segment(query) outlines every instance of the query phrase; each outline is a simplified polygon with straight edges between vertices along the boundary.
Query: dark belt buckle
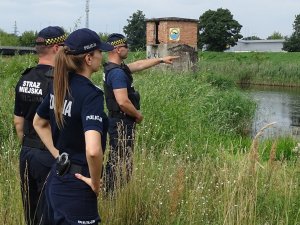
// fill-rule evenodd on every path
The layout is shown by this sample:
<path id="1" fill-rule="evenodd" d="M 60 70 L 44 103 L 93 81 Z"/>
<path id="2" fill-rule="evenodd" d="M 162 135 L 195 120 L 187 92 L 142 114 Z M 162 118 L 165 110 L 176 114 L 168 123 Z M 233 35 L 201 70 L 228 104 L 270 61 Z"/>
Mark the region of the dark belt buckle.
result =
<path id="1" fill-rule="evenodd" d="M 56 163 L 56 171 L 57 175 L 62 176 L 64 176 L 69 170 L 71 164 L 67 153 L 62 153 L 62 154 L 58 156 Z"/>

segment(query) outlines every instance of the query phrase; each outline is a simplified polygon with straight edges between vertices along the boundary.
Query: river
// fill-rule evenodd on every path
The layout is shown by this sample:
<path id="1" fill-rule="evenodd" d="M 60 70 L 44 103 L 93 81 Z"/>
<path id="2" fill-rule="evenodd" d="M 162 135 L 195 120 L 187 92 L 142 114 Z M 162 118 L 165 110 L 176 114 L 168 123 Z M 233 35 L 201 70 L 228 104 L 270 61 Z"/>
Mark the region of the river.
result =
<path id="1" fill-rule="evenodd" d="M 300 140 L 300 88 L 267 87 L 265 86 L 252 86 L 245 91 L 256 101 L 257 105 L 257 109 L 254 118 L 252 126 L 252 131 L 251 133 L 252 137 L 263 127 L 267 124 L 274 122 L 278 122 L 270 128 L 269 128 L 264 131 L 263 137 L 266 138 L 284 136 L 292 136 L 298 140 Z"/>

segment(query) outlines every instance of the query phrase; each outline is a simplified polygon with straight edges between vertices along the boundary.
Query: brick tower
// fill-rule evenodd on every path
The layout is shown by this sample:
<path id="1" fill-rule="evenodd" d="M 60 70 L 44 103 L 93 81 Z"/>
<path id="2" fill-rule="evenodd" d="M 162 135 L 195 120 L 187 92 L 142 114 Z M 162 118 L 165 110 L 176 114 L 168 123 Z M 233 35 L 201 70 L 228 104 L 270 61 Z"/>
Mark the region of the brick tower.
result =
<path id="1" fill-rule="evenodd" d="M 173 67 L 177 70 L 187 71 L 190 70 L 195 70 L 196 64 L 198 60 L 197 49 L 198 20 L 192 19 L 181 18 L 173 17 L 168 17 L 164 18 L 155 18 L 146 20 L 146 34 L 147 56 L 149 58 L 158 57 L 162 57 L 166 55 L 179 55 L 180 59 L 175 61 Z"/>

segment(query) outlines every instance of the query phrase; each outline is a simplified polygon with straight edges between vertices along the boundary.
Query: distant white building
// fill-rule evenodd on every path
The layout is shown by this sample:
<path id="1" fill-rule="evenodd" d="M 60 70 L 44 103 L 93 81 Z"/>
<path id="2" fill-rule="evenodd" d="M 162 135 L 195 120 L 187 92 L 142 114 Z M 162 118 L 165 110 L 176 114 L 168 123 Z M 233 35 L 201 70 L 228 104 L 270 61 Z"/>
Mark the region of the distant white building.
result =
<path id="1" fill-rule="evenodd" d="M 282 48 L 283 48 L 284 39 L 280 39 L 278 40 L 238 40 L 237 45 L 234 46 L 229 48 L 226 52 L 252 52 L 250 51 L 259 52 L 283 52 Z"/>

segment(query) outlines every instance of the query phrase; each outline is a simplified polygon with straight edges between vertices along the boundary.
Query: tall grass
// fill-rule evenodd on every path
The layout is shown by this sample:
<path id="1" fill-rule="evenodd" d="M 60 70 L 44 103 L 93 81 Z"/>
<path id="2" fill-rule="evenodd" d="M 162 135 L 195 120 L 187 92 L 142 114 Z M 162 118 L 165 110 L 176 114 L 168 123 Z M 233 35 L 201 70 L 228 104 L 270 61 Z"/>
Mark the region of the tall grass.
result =
<path id="1" fill-rule="evenodd" d="M 19 168 L 18 158 L 19 152 L 20 147 L 16 138 L 16 135 L 14 134 L 12 125 L 8 125 L 10 126 L 6 127 L 8 134 L 8 138 L 4 140 L 2 138 L 1 141 L 0 162 L 0 219 L 1 223 L 6 224 L 24 224 L 21 193 L 20 189 Z"/>
<path id="2" fill-rule="evenodd" d="M 299 86 L 300 84 L 299 78 L 300 72 L 300 53 L 223 53 L 205 52 L 200 54 L 199 67 L 201 72 L 216 74 L 220 74 L 228 78 L 228 77 L 240 83 L 246 83 L 259 84 L 272 85 L 295 86 Z"/>
<path id="3" fill-rule="evenodd" d="M 299 212 L 300 198 L 298 189 L 299 181 L 299 165 L 284 161 L 280 163 L 273 158 L 268 162 L 262 161 L 257 147 L 260 139 L 256 138 L 249 153 L 239 152 L 233 155 L 228 153 L 228 149 L 216 148 L 217 158 L 208 156 L 194 159 L 187 153 L 179 155 L 173 151 L 176 143 L 170 145 L 160 153 L 158 158 L 156 152 L 150 149 L 144 149 L 136 156 L 134 178 L 125 188 L 118 192 L 117 198 L 112 199 L 100 198 L 100 208 L 103 213 L 103 218 L 106 224 L 244 224 L 300 224 Z"/>
<path id="4" fill-rule="evenodd" d="M 183 74 L 158 73 L 155 69 L 136 76 L 136 87 L 140 91 L 142 98 L 142 111 L 145 116 L 145 120 L 138 128 L 142 135 L 138 136 L 138 141 L 142 142 L 148 148 L 152 148 L 161 149 L 169 143 L 175 143 L 177 152 L 184 152 L 186 147 L 193 149 L 195 154 L 202 154 L 206 152 L 212 152 L 216 146 L 211 143 L 219 144 L 222 137 L 226 143 L 234 143 L 237 148 L 242 147 L 237 143 L 240 143 L 240 135 L 246 133 L 253 114 L 254 114 L 255 106 L 254 102 L 235 88 L 221 89 L 206 82 L 204 77 L 200 76 L 194 76 Z M 207 141 L 211 144 L 206 145 Z M 207 146 L 201 148 L 198 146 Z"/>
<path id="5" fill-rule="evenodd" d="M 33 55 L 23 55 L 25 56 L 6 57 L 0 56 L 0 89 L 1 87 L 0 96 L 0 143 L 8 138 L 9 130 L 12 124 L 13 117 L 14 99 L 14 89 L 18 80 L 20 77 L 22 72 L 28 67 L 34 66 L 37 58 Z"/>
<path id="6" fill-rule="evenodd" d="M 300 197 L 299 192 L 299 174 L 300 170 L 299 163 L 295 164 L 289 161 L 262 161 L 260 154 L 254 156 L 251 151 L 246 154 L 242 151 L 232 154 L 227 154 L 232 150 L 221 148 L 215 149 L 217 157 L 207 156 L 195 159 L 190 153 L 194 150 L 186 148 L 187 153 L 179 154 L 174 151 L 176 144 L 172 142 L 158 154 L 154 149 L 141 149 L 141 145 L 137 145 L 134 163 L 134 175 L 132 181 L 125 187 L 117 192 L 117 196 L 112 199 L 100 195 L 99 200 L 100 213 L 105 224 L 109 225 L 122 224 L 233 224 L 299 224 Z M 17 164 L 16 146 L 14 140 L 9 140 L 2 145 L 6 149 L 5 154 L 0 155 L 1 169 L 0 184 L 1 182 L 0 197 L 1 202 L 0 219 L 8 224 L 24 224 L 22 214 L 21 197 L 19 187 Z"/>
<path id="7" fill-rule="evenodd" d="M 142 224 L 218 224 L 300 224 L 299 214 L 300 204 L 299 177 L 300 167 L 297 153 L 291 152 L 297 142 L 292 139 L 267 140 L 261 143 L 258 136 L 252 143 L 247 134 L 255 108 L 254 102 L 234 87 L 235 79 L 227 79 L 223 72 L 212 72 L 207 69 L 196 74 L 185 74 L 155 70 L 149 70 L 135 75 L 135 85 L 142 95 L 142 110 L 145 120 L 138 126 L 134 160 L 134 175 L 128 185 L 119 190 L 115 198 L 99 197 L 99 205 L 103 223 L 109 225 Z M 33 65 L 36 59 L 34 56 L 18 56 L 8 59 L 0 56 L 0 110 L 0 220 L 8 224 L 24 224 L 18 172 L 18 163 L 19 145 L 12 124 L 14 88 L 22 70 L 29 65 Z M 102 71 L 92 78 L 100 87 L 102 84 Z M 130 60 L 142 57 L 144 53 L 135 53 Z M 216 55 L 217 61 L 222 61 L 221 56 Z"/>

